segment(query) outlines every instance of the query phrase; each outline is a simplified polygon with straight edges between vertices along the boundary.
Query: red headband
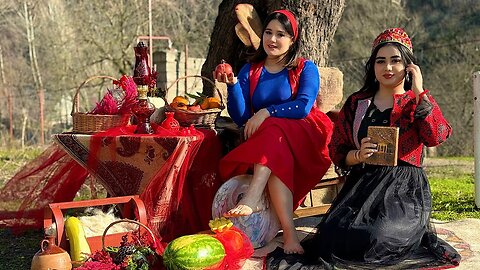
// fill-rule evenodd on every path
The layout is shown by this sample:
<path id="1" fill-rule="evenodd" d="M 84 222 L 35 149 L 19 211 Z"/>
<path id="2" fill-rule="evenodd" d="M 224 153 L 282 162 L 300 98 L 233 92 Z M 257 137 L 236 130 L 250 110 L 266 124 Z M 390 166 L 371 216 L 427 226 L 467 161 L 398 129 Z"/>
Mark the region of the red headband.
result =
<path id="1" fill-rule="evenodd" d="M 293 13 L 287 10 L 283 9 L 281 10 L 277 10 L 273 12 L 276 13 L 280 13 L 286 16 L 290 23 L 291 24 L 294 35 L 294 41 L 297 39 L 298 35 L 298 26 L 297 22 Z"/>

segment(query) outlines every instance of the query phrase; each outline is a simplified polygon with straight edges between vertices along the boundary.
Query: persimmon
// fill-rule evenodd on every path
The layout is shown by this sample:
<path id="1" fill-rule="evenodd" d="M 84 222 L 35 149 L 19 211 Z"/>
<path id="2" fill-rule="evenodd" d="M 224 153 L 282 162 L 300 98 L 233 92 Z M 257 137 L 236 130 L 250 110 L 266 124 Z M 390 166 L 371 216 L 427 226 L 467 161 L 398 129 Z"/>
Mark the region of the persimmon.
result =
<path id="1" fill-rule="evenodd" d="M 170 106 L 173 108 L 181 110 L 186 110 L 188 109 L 187 104 L 185 104 L 182 102 L 175 101 L 175 102 L 170 103 Z"/>
<path id="2" fill-rule="evenodd" d="M 219 108 L 221 107 L 221 103 L 219 99 L 215 97 L 210 97 L 208 98 L 207 99 L 209 104 L 209 108 L 211 109 L 215 108 Z"/>
<path id="3" fill-rule="evenodd" d="M 208 106 L 210 106 L 208 98 L 203 98 L 200 102 L 200 106 L 202 110 L 205 110 L 211 108 Z"/>
<path id="4" fill-rule="evenodd" d="M 173 99 L 172 103 L 176 102 L 179 103 L 183 103 L 185 105 L 189 105 L 189 101 L 186 97 L 182 96 L 177 96 Z"/>

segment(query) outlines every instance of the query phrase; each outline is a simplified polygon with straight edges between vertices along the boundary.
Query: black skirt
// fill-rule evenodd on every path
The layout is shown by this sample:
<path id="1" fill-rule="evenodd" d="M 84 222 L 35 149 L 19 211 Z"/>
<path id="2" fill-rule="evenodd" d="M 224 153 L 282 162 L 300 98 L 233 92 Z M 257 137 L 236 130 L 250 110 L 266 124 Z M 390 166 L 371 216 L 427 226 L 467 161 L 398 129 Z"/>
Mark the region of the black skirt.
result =
<path id="1" fill-rule="evenodd" d="M 306 252 L 305 257 L 308 261 L 325 262 L 344 265 L 392 265 L 411 258 L 421 250 L 429 252 L 440 261 L 450 262 L 455 265 L 459 264 L 460 256 L 455 249 L 442 240 L 437 238 L 430 225 L 431 203 L 431 194 L 427 177 L 423 169 L 405 164 L 393 167 L 368 165 L 354 167 L 348 176 L 345 184 L 329 210 L 317 228 L 317 233 L 302 242 Z"/>

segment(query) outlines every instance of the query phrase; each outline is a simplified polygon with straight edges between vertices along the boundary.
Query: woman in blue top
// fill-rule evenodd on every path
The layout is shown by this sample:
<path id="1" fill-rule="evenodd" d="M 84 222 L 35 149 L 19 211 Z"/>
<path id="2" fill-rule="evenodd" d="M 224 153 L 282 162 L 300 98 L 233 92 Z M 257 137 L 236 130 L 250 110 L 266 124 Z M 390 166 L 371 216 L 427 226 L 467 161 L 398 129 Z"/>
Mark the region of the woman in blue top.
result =
<path id="1" fill-rule="evenodd" d="M 263 193 L 266 190 L 283 229 L 284 253 L 304 253 L 297 237 L 293 220 L 293 212 L 305 196 L 323 176 L 331 164 L 327 148 L 332 129 L 332 124 L 328 117 L 317 108 L 316 99 L 319 89 L 319 75 L 317 66 L 311 61 L 299 57 L 301 43 L 299 27 L 293 14 L 286 10 L 277 10 L 268 16 L 265 23 L 260 47 L 250 61 L 240 71 L 237 77 L 224 74 L 215 79 L 228 84 L 228 98 L 227 102 L 229 114 L 238 126 L 244 127 L 245 142 L 226 155 L 220 162 L 220 175 L 226 180 L 253 170 L 253 177 L 246 193 L 234 208 L 226 212 L 225 216 L 232 217 L 249 215 L 256 211 Z"/>

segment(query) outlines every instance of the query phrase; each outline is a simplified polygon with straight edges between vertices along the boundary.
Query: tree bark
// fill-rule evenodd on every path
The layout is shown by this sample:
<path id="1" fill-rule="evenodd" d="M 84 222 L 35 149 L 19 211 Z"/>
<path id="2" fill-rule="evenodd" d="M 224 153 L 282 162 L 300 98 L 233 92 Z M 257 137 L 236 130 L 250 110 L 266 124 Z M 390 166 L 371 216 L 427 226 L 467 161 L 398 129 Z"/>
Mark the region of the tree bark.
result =
<path id="1" fill-rule="evenodd" d="M 219 6 L 219 10 L 212 33 L 208 52 L 205 63 L 203 64 L 201 74 L 206 77 L 213 79 L 212 72 L 222 59 L 231 64 L 236 75 L 240 69 L 246 62 L 249 55 L 253 53 L 252 49 L 248 49 L 235 34 L 235 27 L 237 20 L 234 9 L 236 5 L 240 3 L 248 3 L 253 5 L 263 21 L 269 13 L 275 10 L 284 8 L 290 10 L 296 14 L 302 29 L 301 35 L 303 43 L 302 56 L 312 60 L 319 66 L 325 66 L 328 56 L 329 50 L 329 46 L 332 41 L 339 22 L 344 10 L 345 0 L 253 0 L 247 1 L 243 0 L 224 0 Z M 204 93 L 208 95 L 212 95 L 213 91 L 212 87 L 206 84 L 204 87 Z"/>
<path id="2" fill-rule="evenodd" d="M 37 93 L 39 98 L 39 105 L 40 113 L 39 111 L 40 133 L 40 143 L 43 145 L 45 141 L 44 136 L 44 113 L 43 109 L 44 101 L 44 89 L 43 82 L 39 67 L 36 53 L 35 34 L 35 30 L 33 20 L 33 16 L 30 12 L 27 2 L 24 2 L 24 12 L 26 28 L 27 40 L 29 49 L 30 63 L 32 72 L 32 76 L 34 79 L 35 85 L 37 89 Z"/>
<path id="3" fill-rule="evenodd" d="M 0 46 L 0 66 L 1 84 L 3 91 L 3 96 L 8 98 L 7 99 L 7 106 L 9 117 L 9 133 L 10 141 L 13 142 L 13 109 L 11 91 L 7 86 L 4 69 L 3 52 L 2 46 Z"/>

